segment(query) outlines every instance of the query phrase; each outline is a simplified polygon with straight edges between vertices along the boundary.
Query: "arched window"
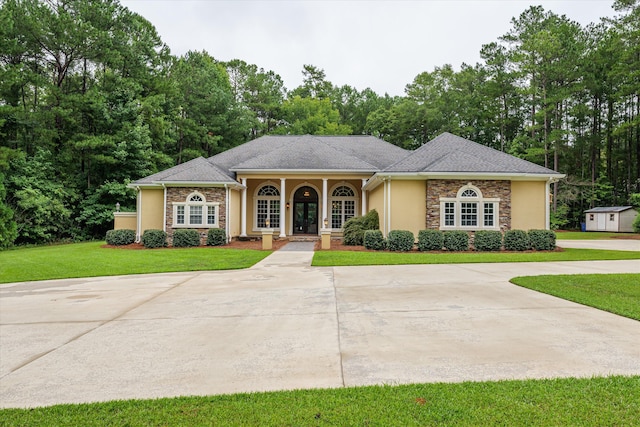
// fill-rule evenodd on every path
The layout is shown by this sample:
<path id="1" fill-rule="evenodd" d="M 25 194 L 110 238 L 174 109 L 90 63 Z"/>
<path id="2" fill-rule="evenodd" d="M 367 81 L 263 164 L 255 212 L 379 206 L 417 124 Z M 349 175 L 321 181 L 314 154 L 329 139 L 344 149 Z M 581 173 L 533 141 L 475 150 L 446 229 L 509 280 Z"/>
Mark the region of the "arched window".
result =
<path id="1" fill-rule="evenodd" d="M 456 198 L 440 198 L 441 215 L 440 220 L 441 229 L 464 229 L 469 230 L 492 229 L 499 229 L 498 218 L 498 211 L 500 199 L 492 198 L 484 198 L 480 189 L 469 183 L 458 190 Z"/>
<path id="2" fill-rule="evenodd" d="M 345 184 L 340 184 L 332 190 L 329 203 L 331 207 L 331 229 L 341 229 L 344 223 L 349 219 L 355 216 L 357 199 L 355 190 L 352 187 Z"/>
<path id="3" fill-rule="evenodd" d="M 197 192 L 188 195 L 185 202 L 173 202 L 174 213 L 173 218 L 173 228 L 214 228 L 218 227 L 218 216 L 219 202 L 213 202 L 207 203 L 205 196 Z"/>
<path id="4" fill-rule="evenodd" d="M 265 184 L 257 190 L 255 200 L 255 208 L 256 228 L 280 228 L 280 191 L 274 184 Z M 267 226 L 267 219 L 269 220 L 269 224 Z"/>

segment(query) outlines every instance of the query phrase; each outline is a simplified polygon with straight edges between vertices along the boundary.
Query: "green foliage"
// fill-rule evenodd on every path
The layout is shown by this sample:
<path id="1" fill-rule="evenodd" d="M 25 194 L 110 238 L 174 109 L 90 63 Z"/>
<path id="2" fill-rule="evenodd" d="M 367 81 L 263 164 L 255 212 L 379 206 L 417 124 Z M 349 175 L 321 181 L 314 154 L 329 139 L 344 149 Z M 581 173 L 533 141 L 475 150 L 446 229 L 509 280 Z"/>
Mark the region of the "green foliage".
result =
<path id="1" fill-rule="evenodd" d="M 308 134 L 313 135 L 349 135 L 352 131 L 350 127 L 346 125 L 340 124 L 340 118 L 339 111 L 332 106 L 329 99 L 320 99 L 307 97 L 303 98 L 297 95 L 283 102 L 282 109 L 284 124 L 275 129 L 274 133 L 279 134 L 302 135 Z"/>
<path id="2" fill-rule="evenodd" d="M 640 213 L 639 213 L 634 220 L 632 224 L 633 231 L 636 233 L 640 233 Z"/>
<path id="3" fill-rule="evenodd" d="M 377 212 L 374 208 L 362 217 L 354 217 L 345 222 L 343 226 L 343 244 L 350 246 L 358 246 L 363 245 L 364 233 L 367 230 L 375 230 L 379 229 L 379 217 Z"/>
<path id="4" fill-rule="evenodd" d="M 6 203 L 6 191 L 4 185 L 4 176 L 2 172 L 0 172 L 0 250 L 11 246 L 17 237 L 18 233 L 13 211 Z"/>
<path id="5" fill-rule="evenodd" d="M 142 242 L 145 248 L 149 249 L 156 248 L 167 247 L 167 233 L 162 230 L 153 229 L 145 230 L 142 236 Z"/>
<path id="6" fill-rule="evenodd" d="M 196 247 L 200 245 L 200 236 L 198 231 L 193 229 L 177 229 L 173 231 L 172 245 L 175 247 Z"/>
<path id="7" fill-rule="evenodd" d="M 108 181 L 101 185 L 93 191 L 87 191 L 88 195 L 79 202 L 79 213 L 77 217 L 78 222 L 82 231 L 87 238 L 94 238 L 102 234 L 106 228 L 113 226 L 114 218 L 113 214 L 116 207 L 116 203 L 119 203 L 122 211 L 135 211 L 136 196 L 135 190 L 127 187 L 129 180 L 122 182 Z"/>
<path id="8" fill-rule="evenodd" d="M 382 250 L 386 248 L 386 243 L 383 235 L 380 230 L 365 230 L 364 235 L 363 242 L 366 249 L 375 250 Z"/>
<path id="9" fill-rule="evenodd" d="M 220 228 L 212 228 L 208 230 L 207 237 L 206 245 L 211 246 L 221 246 L 227 244 L 227 239 L 225 230 Z"/>
<path id="10" fill-rule="evenodd" d="M 640 210 L 640 193 L 635 193 L 630 195 L 629 202 L 636 210 Z"/>
<path id="11" fill-rule="evenodd" d="M 522 230 L 507 230 L 504 235 L 504 247 L 506 251 L 525 251 L 531 248 L 531 246 L 528 234 Z"/>
<path id="12" fill-rule="evenodd" d="M 531 246 L 534 250 L 548 251 L 555 250 L 556 246 L 556 236 L 554 231 L 548 230 L 529 230 L 528 234 Z"/>
<path id="13" fill-rule="evenodd" d="M 134 243 L 136 235 L 135 230 L 125 229 L 119 229 L 117 230 L 107 230 L 105 239 L 107 244 L 112 245 L 118 246 L 127 245 Z"/>
<path id="14" fill-rule="evenodd" d="M 418 241 L 417 246 L 419 251 L 439 251 L 443 249 L 444 243 L 444 233 L 440 230 L 435 230 L 430 229 L 426 230 L 420 230 L 418 234 Z"/>
<path id="15" fill-rule="evenodd" d="M 387 239 L 387 248 L 391 251 L 403 251 L 401 252 L 411 251 L 413 248 L 415 240 L 412 232 L 405 230 L 393 230 L 388 233 Z"/>
<path id="16" fill-rule="evenodd" d="M 450 231 L 445 231 L 443 240 L 444 248 L 449 251 L 465 251 L 469 249 L 469 236 L 467 232 L 458 230 L 454 230 Z"/>
<path id="17" fill-rule="evenodd" d="M 568 217 L 569 213 L 569 206 L 565 204 L 560 204 L 555 211 L 552 210 L 550 214 L 550 227 L 552 230 L 565 229 L 570 222 Z"/>
<path id="18" fill-rule="evenodd" d="M 476 251 L 499 251 L 502 246 L 502 232 L 495 230 L 480 230 L 475 232 L 474 239 L 474 247 Z"/>

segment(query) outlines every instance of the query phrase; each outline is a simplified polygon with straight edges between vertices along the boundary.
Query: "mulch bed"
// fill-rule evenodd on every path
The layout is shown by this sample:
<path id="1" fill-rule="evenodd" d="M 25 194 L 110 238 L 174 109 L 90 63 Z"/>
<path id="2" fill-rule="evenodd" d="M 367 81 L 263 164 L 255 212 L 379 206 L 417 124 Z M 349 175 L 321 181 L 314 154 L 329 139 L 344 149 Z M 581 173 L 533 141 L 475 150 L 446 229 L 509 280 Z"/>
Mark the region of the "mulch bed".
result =
<path id="1" fill-rule="evenodd" d="M 218 248 L 231 249 L 245 249 L 262 250 L 262 240 L 250 240 L 244 241 L 234 240 L 226 245 L 216 247 Z M 102 245 L 103 248 L 121 249 L 130 250 L 142 250 L 147 249 L 140 243 L 134 243 L 132 244 L 119 246 L 111 245 Z M 286 239 L 273 239 L 273 250 L 278 250 L 289 241 Z M 153 250 L 173 250 L 188 249 L 186 248 L 163 247 L 165 248 L 157 248 Z M 198 246 L 201 248 L 217 248 L 212 246 Z"/>

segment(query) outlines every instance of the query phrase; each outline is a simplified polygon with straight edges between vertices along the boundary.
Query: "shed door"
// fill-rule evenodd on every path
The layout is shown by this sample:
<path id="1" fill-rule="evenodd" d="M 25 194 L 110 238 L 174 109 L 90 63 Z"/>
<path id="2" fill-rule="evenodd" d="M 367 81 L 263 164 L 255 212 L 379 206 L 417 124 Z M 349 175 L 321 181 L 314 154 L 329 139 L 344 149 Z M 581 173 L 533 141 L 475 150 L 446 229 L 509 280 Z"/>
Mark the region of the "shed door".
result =
<path id="1" fill-rule="evenodd" d="M 597 216 L 597 230 L 600 231 L 605 231 L 606 229 L 606 218 L 607 214 L 605 213 L 598 213 Z"/>

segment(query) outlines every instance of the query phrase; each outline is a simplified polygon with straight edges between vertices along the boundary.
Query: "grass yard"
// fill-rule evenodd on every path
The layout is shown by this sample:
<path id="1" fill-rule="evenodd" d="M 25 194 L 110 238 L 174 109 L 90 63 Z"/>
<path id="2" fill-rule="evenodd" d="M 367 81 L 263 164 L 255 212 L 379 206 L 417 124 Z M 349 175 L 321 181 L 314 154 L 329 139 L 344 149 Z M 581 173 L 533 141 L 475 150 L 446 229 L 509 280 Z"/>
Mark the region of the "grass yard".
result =
<path id="1" fill-rule="evenodd" d="M 640 274 L 589 274 L 587 275 L 549 275 L 526 277 L 516 277 L 510 281 L 517 285 L 559 297 L 568 300 L 593 307 L 640 321 Z"/>
<path id="2" fill-rule="evenodd" d="M 216 248 L 212 247 L 142 250 L 133 250 L 106 248 L 101 247 L 106 242 L 90 242 L 86 243 L 34 247 L 12 250 L 0 251 L 0 283 L 69 278 L 167 272 L 238 269 L 250 267 L 271 253 L 266 251 Z"/>
<path id="3" fill-rule="evenodd" d="M 0 426 L 42 426 L 46 425 L 91 426 L 258 426 L 432 426 L 531 425 L 541 426 L 578 425 L 610 426 L 637 425 L 640 412 L 640 376 L 583 379 L 551 379 L 543 380 L 422 384 L 395 386 L 374 386 L 353 388 L 309 390 L 150 400 L 137 400 L 75 405 L 63 405 L 32 409 L 0 409 Z"/>
<path id="4" fill-rule="evenodd" d="M 567 248 L 562 251 L 554 252 L 528 252 L 524 253 L 476 252 L 444 253 L 416 252 L 370 252 L 348 251 L 317 251 L 314 255 L 312 266 L 396 265 L 409 264 L 442 264 L 477 263 L 524 262 L 582 261 L 587 260 L 617 260 L 640 259 L 640 252 L 585 249 L 573 249 Z"/>
<path id="5" fill-rule="evenodd" d="M 556 233 L 556 240 L 599 240 L 622 239 L 640 239 L 640 235 L 637 233 L 623 233 L 601 232 L 590 232 L 568 231 L 560 231 Z"/>

